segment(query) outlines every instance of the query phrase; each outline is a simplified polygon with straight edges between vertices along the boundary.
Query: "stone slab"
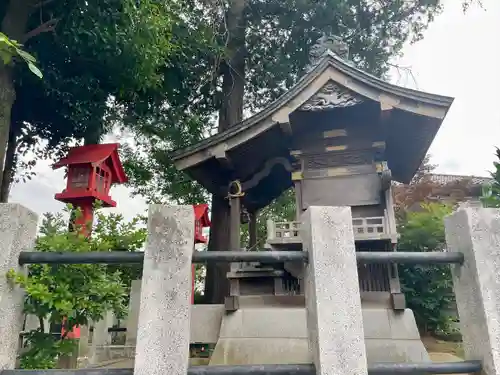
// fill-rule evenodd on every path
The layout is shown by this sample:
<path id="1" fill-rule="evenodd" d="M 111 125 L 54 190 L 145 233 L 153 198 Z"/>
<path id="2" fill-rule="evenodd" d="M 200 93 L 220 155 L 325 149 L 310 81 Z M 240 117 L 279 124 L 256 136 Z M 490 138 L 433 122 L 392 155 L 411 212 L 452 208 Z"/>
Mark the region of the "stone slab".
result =
<path id="1" fill-rule="evenodd" d="M 190 343 L 217 343 L 219 337 L 219 333 L 221 329 L 221 322 L 225 312 L 224 305 L 192 305 L 191 310 L 191 316 Z"/>
<path id="2" fill-rule="evenodd" d="M 294 364 L 289 358 L 309 358 L 312 363 L 312 357 L 300 348 L 308 348 L 307 337 L 306 310 L 302 308 L 264 307 L 266 308 L 244 308 L 230 314 L 223 316 L 219 340 L 213 354 L 213 363 L 224 364 L 237 364 L 230 361 L 234 360 L 240 363 L 245 358 L 253 358 L 254 362 L 248 364 L 257 364 L 272 357 L 279 364 Z M 381 362 L 420 362 L 429 360 L 426 350 L 420 339 L 412 310 L 407 309 L 402 313 L 395 312 L 391 309 L 380 309 L 370 308 L 361 310 L 363 314 L 365 341 L 368 363 Z M 281 351 L 272 350 L 265 342 L 274 343 L 280 340 L 284 346 L 289 339 L 293 344 L 293 355 L 280 355 Z M 246 352 L 260 346 L 267 349 L 251 353 Z M 234 344 L 238 349 L 238 356 L 229 353 L 235 353 Z M 262 358 L 258 357 L 257 352 L 262 354 Z M 247 350 L 246 343 L 249 345 Z"/>

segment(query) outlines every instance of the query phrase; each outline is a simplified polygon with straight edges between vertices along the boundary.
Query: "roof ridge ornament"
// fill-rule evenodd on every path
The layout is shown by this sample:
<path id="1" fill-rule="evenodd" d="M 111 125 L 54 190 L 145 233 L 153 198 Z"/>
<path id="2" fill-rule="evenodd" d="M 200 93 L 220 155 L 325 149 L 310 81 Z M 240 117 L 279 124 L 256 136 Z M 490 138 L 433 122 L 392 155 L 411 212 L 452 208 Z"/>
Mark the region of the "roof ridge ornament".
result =
<path id="1" fill-rule="evenodd" d="M 344 42 L 342 38 L 338 36 L 333 34 L 328 35 L 324 33 L 315 43 L 310 49 L 309 54 L 309 63 L 306 67 L 306 71 L 312 70 L 322 59 L 324 57 L 329 54 L 333 54 L 337 56 L 342 59 L 347 60 L 349 59 L 349 49 L 348 44 Z"/>

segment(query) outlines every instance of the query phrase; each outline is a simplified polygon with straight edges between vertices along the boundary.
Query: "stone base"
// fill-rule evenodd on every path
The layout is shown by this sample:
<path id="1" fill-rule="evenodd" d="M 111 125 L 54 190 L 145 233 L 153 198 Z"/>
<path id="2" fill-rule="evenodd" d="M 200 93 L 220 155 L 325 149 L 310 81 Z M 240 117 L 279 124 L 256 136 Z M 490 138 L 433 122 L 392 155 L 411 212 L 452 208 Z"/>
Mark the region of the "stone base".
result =
<path id="1" fill-rule="evenodd" d="M 210 365 L 271 364 L 289 364 L 312 363 L 311 355 L 308 345 L 305 309 L 300 307 L 245 307 L 223 317 L 218 341 L 210 361 Z M 366 349 L 369 363 L 380 362 L 424 362 L 430 360 L 428 355 L 421 341 L 412 311 L 408 309 L 397 313 L 390 308 L 363 308 L 363 317 Z"/>
<path id="2" fill-rule="evenodd" d="M 101 346 L 93 348 L 93 352 L 91 356 L 87 360 L 87 365 L 94 365 L 98 364 L 102 362 L 111 361 L 126 358 L 134 358 L 135 354 L 135 346 L 111 345 L 109 346 Z"/>

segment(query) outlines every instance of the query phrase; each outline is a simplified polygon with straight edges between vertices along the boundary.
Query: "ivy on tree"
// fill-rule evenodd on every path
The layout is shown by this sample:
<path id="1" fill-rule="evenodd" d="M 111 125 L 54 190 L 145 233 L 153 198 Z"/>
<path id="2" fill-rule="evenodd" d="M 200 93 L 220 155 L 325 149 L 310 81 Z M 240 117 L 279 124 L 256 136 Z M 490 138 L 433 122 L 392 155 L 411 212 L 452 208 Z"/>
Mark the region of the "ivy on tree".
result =
<path id="1" fill-rule="evenodd" d="M 24 313 L 36 316 L 39 321 L 39 327 L 26 333 L 20 363 L 22 368 L 29 369 L 55 368 L 58 360 L 61 356 L 72 352 L 75 346 L 74 340 L 67 339 L 66 334 L 76 326 L 83 326 L 101 320 L 108 311 L 113 311 L 118 318 L 123 317 L 127 310 L 130 282 L 140 276 L 140 270 L 136 268 L 90 264 L 62 265 L 29 265 L 28 274 L 11 270 L 8 274 L 8 279 L 25 289 Z M 45 215 L 35 247 L 36 251 L 49 252 L 67 251 L 72 252 L 87 252 L 119 250 L 124 251 L 136 251 L 142 248 L 146 235 L 146 230 L 140 225 L 142 218 L 137 218 L 127 224 L 121 215 L 104 215 L 98 211 L 97 223 L 93 228 L 91 237 L 87 238 L 79 234 L 78 229 L 69 231 L 67 221 L 62 215 Z M 50 331 L 50 327 L 45 326 L 46 320 L 51 324 L 63 324 L 65 334 L 57 338 Z"/>

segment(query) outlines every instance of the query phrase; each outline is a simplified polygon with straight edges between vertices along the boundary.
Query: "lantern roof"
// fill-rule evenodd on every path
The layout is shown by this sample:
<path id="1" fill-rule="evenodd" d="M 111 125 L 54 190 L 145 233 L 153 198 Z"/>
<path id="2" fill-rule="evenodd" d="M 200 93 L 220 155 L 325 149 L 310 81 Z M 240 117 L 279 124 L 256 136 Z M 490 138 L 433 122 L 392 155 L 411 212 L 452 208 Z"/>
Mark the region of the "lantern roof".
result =
<path id="1" fill-rule="evenodd" d="M 91 164 L 94 166 L 98 166 L 109 160 L 109 165 L 112 171 L 112 183 L 124 183 L 128 180 L 118 154 L 119 143 L 111 143 L 107 144 L 92 144 L 74 147 L 70 149 L 66 157 L 64 157 L 52 165 L 53 169 L 57 169 L 66 166 L 81 164 Z"/>

